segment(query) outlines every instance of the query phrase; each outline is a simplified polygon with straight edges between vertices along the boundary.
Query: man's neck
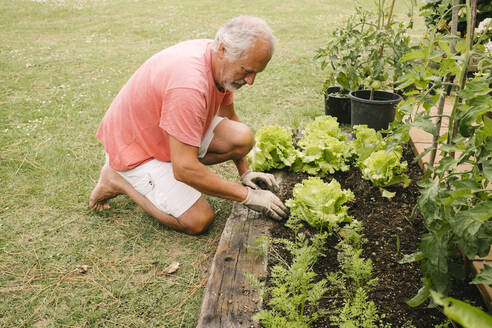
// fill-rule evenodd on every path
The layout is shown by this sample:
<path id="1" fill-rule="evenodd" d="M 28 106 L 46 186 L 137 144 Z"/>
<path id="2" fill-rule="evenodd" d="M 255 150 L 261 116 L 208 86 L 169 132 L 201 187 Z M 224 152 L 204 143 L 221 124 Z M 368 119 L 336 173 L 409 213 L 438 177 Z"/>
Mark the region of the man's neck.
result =
<path id="1" fill-rule="evenodd" d="M 213 50 L 211 48 L 211 62 L 212 74 L 215 84 L 215 85 L 220 92 L 224 92 L 225 90 L 218 82 L 218 76 L 221 70 L 220 69 L 220 58 L 218 58 L 217 53 Z"/>

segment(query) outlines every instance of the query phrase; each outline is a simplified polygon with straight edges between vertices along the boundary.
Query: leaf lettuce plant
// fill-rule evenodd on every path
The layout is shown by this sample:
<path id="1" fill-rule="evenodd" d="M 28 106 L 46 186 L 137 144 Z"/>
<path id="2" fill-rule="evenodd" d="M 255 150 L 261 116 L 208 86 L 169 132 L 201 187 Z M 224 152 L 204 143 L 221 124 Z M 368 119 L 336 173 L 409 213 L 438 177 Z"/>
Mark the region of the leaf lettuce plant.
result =
<path id="1" fill-rule="evenodd" d="M 281 169 L 285 167 L 289 167 L 296 159 L 296 152 L 293 145 L 292 133 L 289 129 L 278 126 L 264 126 L 257 131 L 256 136 L 256 143 L 254 147 L 247 156 L 248 161 L 251 169 L 257 171 L 267 171 L 273 169 Z"/>
<path id="2" fill-rule="evenodd" d="M 302 221 L 319 230 L 330 230 L 328 231 L 338 230 L 339 226 L 342 222 L 348 222 L 352 221 L 352 217 L 347 214 L 348 207 L 344 205 L 347 202 L 354 200 L 355 197 L 351 190 L 342 190 L 339 182 L 334 179 L 329 183 L 325 183 L 320 177 L 310 177 L 301 183 L 296 184 L 293 190 L 293 198 L 286 201 L 286 205 L 290 208 L 290 217 L 286 225 L 294 227 Z"/>
<path id="3" fill-rule="evenodd" d="M 362 164 L 362 178 L 369 180 L 375 185 L 379 187 L 385 187 L 395 185 L 401 185 L 406 188 L 411 182 L 407 175 L 404 172 L 408 166 L 406 161 L 401 162 L 401 147 L 398 151 L 394 149 L 389 151 L 380 150 L 372 153 Z"/>
<path id="4" fill-rule="evenodd" d="M 348 171 L 351 167 L 347 164 L 347 160 L 351 155 L 351 149 L 346 141 L 346 137 L 340 132 L 339 124 L 334 117 L 328 115 L 318 117 L 305 128 L 305 136 L 299 143 L 301 150 L 297 150 L 297 157 L 291 168 L 296 172 L 305 172 L 311 175 L 325 176 L 329 174 L 333 174 L 336 171 Z"/>
<path id="5" fill-rule="evenodd" d="M 384 139 L 381 133 L 372 128 L 368 128 L 367 125 L 353 125 L 353 132 L 355 137 L 350 143 L 354 153 L 356 160 L 356 165 L 358 166 L 373 153 L 387 148 L 387 143 Z"/>

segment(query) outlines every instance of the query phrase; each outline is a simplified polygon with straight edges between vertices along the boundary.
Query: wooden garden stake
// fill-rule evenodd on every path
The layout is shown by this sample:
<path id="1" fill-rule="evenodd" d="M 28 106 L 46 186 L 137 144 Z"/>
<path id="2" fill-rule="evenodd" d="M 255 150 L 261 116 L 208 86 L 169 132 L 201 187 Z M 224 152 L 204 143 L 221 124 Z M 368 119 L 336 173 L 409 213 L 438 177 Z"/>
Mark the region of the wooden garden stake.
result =
<path id="1" fill-rule="evenodd" d="M 429 163 L 430 167 L 434 166 L 435 159 L 437 152 L 437 141 L 440 135 L 441 126 L 442 122 L 442 116 L 447 92 L 441 94 L 438 104 L 438 110 L 437 115 L 436 128 L 437 134 L 433 136 L 432 151 L 431 151 Z M 453 0 L 451 34 L 453 35 L 457 35 L 458 16 L 458 12 L 459 0 Z M 446 83 L 450 81 L 450 73 L 445 75 L 443 80 L 443 84 L 446 85 Z M 450 46 L 452 54 L 456 53 L 455 52 L 455 41 L 453 41 Z M 448 91 L 451 92 L 452 90 L 452 85 Z"/>

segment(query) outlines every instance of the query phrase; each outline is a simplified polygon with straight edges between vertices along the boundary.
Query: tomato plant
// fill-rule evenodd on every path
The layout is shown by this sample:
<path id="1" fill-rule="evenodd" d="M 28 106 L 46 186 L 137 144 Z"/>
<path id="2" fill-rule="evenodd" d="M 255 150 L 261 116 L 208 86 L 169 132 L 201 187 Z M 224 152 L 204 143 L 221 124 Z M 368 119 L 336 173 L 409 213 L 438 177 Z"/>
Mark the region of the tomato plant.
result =
<path id="1" fill-rule="evenodd" d="M 427 232 L 423 235 L 419 251 L 411 257 L 422 261 L 425 286 L 412 304 L 417 305 L 427 298 L 421 295 L 429 295 L 429 290 L 433 289 L 445 295 L 449 292 L 452 279 L 463 277 L 463 269 L 455 264 L 455 259 L 460 256 L 458 249 L 462 250 L 467 257 L 486 256 L 492 243 L 492 192 L 489 185 L 492 181 L 492 120 L 487 115 L 492 107 L 491 88 L 492 80 L 490 58 L 480 50 L 484 48 L 473 43 L 473 29 L 471 23 L 473 13 L 471 4 L 468 0 L 465 8 L 467 15 L 468 31 L 464 39 L 455 35 L 438 33 L 436 25 L 428 33 L 428 37 L 412 51 L 403 56 L 402 60 L 411 63 L 411 68 L 400 81 L 400 87 L 414 86 L 414 90 L 407 93 L 407 99 L 400 105 L 397 115 L 398 123 L 394 124 L 392 133 L 394 137 L 407 142 L 410 128 L 421 129 L 433 135 L 435 144 L 425 150 L 421 157 L 428 153 L 432 154 L 429 161 L 425 163 L 426 169 L 424 177 L 419 183 L 421 195 L 418 201 L 418 207 L 423 216 Z M 442 109 L 449 87 L 455 89 L 456 95 L 451 114 L 443 114 Z M 469 75 L 470 64 L 472 60 L 479 63 L 477 71 Z M 441 158 L 434 164 L 434 155 L 438 152 Z M 441 126 L 441 120 L 448 120 L 448 127 Z M 448 9 L 444 8 L 440 15 L 445 15 Z M 455 82 L 449 78 L 456 75 Z M 430 110 L 437 107 L 437 113 Z"/>

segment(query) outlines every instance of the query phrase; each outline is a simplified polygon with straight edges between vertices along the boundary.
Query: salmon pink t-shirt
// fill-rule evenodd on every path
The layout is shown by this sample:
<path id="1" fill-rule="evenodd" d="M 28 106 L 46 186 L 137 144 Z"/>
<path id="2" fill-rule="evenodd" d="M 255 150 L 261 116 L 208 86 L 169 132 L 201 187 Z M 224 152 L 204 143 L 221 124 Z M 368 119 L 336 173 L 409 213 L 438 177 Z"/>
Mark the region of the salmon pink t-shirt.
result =
<path id="1" fill-rule="evenodd" d="M 96 134 L 109 156 L 110 167 L 118 171 L 126 171 L 155 158 L 161 161 L 170 161 L 169 135 L 188 145 L 199 147 L 202 139 L 221 105 L 226 106 L 233 103 L 233 93 L 229 91 L 222 92 L 217 89 L 213 78 L 211 62 L 211 39 L 185 41 L 162 51 L 149 59 L 137 70 L 115 98 L 105 115 Z"/>

